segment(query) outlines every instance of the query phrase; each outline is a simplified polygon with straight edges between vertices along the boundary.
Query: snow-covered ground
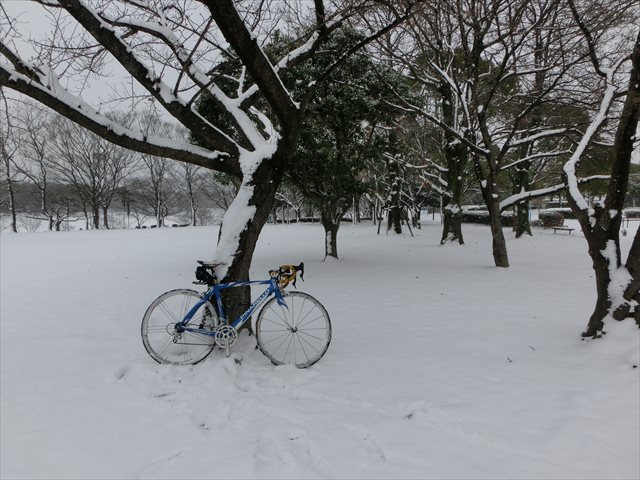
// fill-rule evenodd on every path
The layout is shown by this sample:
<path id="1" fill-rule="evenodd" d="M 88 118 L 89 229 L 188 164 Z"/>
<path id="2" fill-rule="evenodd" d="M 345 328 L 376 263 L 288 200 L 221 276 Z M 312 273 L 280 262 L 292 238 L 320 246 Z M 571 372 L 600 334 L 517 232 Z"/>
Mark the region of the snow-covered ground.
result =
<path id="1" fill-rule="evenodd" d="M 333 323 L 333 341 L 323 360 L 307 370 L 272 366 L 255 347 L 254 337 L 243 335 L 230 358 L 214 356 L 194 367 L 159 366 L 148 357 L 140 342 L 139 325 L 147 305 L 163 291 L 191 285 L 196 259 L 212 257 L 217 231 L 215 227 L 19 234 L 1 234 L 1 459 L 1 478 L 423 478 L 552 478 L 637 479 L 639 475 L 640 424 L 639 331 L 631 320 L 608 326 L 604 340 L 582 341 L 579 336 L 593 307 L 595 288 L 584 238 L 535 228 L 535 237 L 509 241 L 511 269 L 493 268 L 488 226 L 464 225 L 466 246 L 439 246 L 440 226 L 429 221 L 415 236 L 376 235 L 373 226 L 344 224 L 337 240 L 343 260 L 322 262 L 323 238 L 320 225 L 266 226 L 257 249 L 251 276 L 258 279 L 277 264 L 305 261 L 306 281 L 298 286 L 325 303 Z M 631 232 L 622 239 L 627 250 L 633 237 Z"/>

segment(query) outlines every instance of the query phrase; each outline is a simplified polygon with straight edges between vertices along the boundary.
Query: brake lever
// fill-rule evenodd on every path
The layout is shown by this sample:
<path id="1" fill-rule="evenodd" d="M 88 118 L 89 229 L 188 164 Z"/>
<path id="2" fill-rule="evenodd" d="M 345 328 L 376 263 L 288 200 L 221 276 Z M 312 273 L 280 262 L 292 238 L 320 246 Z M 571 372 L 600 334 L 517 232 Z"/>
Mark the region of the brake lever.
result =
<path id="1" fill-rule="evenodd" d="M 304 264 L 302 261 L 299 266 L 295 267 L 296 269 L 296 271 L 300 272 L 300 277 L 304 282 Z"/>

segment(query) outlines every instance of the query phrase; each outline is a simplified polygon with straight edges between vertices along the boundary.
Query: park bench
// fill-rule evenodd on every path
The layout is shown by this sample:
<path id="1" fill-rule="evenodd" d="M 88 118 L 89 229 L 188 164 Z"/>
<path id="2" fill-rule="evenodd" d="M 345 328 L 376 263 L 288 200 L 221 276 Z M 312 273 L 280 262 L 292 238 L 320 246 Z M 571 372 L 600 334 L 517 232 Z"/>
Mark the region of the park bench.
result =
<path id="1" fill-rule="evenodd" d="M 571 235 L 571 232 L 575 229 L 571 227 L 561 226 L 555 226 L 557 227 L 552 227 L 554 232 L 554 234 L 558 231 L 568 231 L 569 235 Z"/>

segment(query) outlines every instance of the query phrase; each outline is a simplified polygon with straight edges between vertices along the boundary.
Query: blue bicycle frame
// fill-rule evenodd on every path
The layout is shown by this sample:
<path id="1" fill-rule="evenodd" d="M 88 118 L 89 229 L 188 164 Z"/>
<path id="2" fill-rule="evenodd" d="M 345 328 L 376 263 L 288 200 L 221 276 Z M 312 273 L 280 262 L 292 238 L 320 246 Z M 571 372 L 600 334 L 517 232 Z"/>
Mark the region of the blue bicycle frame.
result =
<path id="1" fill-rule="evenodd" d="M 248 309 L 232 322 L 230 325 L 237 330 L 248 320 L 256 309 L 269 297 L 274 293 L 279 305 L 288 308 L 278 285 L 278 280 L 276 276 L 268 280 L 258 281 L 249 281 L 233 282 L 213 285 L 203 296 L 201 300 L 194 305 L 177 326 L 180 330 L 212 336 L 216 335 L 216 331 L 209 331 L 198 328 L 191 328 L 188 325 L 198 310 L 204 303 L 210 301 L 214 296 L 216 304 L 218 316 L 222 325 L 228 323 L 222 300 L 221 293 L 225 289 L 244 286 L 261 284 L 268 285 L 267 289 L 250 305 Z"/>

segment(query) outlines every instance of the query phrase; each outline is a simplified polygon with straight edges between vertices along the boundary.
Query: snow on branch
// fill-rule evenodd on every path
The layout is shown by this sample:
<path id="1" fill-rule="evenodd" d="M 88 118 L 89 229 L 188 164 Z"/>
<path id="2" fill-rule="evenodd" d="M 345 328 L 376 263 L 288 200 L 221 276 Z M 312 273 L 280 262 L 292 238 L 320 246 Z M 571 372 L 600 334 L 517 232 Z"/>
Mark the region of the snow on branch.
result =
<path id="1" fill-rule="evenodd" d="M 229 173 L 236 173 L 232 166 L 228 161 L 229 156 L 226 152 L 212 151 L 188 143 L 160 137 L 146 136 L 139 130 L 127 128 L 113 121 L 106 116 L 98 112 L 82 100 L 71 94 L 61 86 L 56 77 L 51 71 L 47 76 L 32 69 L 31 76 L 25 75 L 12 68 L 5 63 L 0 62 L 0 86 L 6 86 L 31 97 L 109 141 L 126 148 L 140 152 L 189 162 Z"/>
<path id="2" fill-rule="evenodd" d="M 202 0 L 202 4 L 206 5 L 222 34 L 246 67 L 251 76 L 278 118 L 283 125 L 288 125 L 297 118 L 299 107 L 285 87 L 267 56 L 261 48 L 256 37 L 249 30 L 236 8 L 232 0 Z"/>
<path id="3" fill-rule="evenodd" d="M 557 150 L 549 152 L 543 152 L 530 155 L 521 158 L 515 161 L 503 166 L 498 170 L 502 171 L 507 170 L 522 163 L 526 162 L 540 159 L 545 158 L 555 157 L 571 153 L 571 150 Z"/>
<path id="4" fill-rule="evenodd" d="M 553 129 L 547 130 L 525 137 L 524 137 L 511 141 L 509 147 L 515 147 L 535 141 L 549 137 L 565 134 L 569 130 L 566 128 L 561 128 L 557 129 Z"/>
<path id="5" fill-rule="evenodd" d="M 193 133 L 204 141 L 213 145 L 217 149 L 228 152 L 232 156 L 237 157 L 239 153 L 238 145 L 230 137 L 192 110 L 184 100 L 174 95 L 172 89 L 162 81 L 161 77 L 141 61 L 108 22 L 104 20 L 98 12 L 79 0 L 67 0 L 64 5 L 65 10 L 118 61 L 140 85 L 148 91 L 172 116 L 185 125 L 190 125 Z M 170 41 L 174 33 L 168 29 L 155 30 L 162 34 Z"/>
<path id="6" fill-rule="evenodd" d="M 489 150 L 483 148 L 467 139 L 464 133 L 448 125 L 437 117 L 418 106 L 411 103 L 394 91 L 397 97 L 404 105 L 400 105 L 386 101 L 388 105 L 405 112 L 418 114 L 436 125 L 452 134 L 456 137 L 469 148 L 479 154 L 487 157 L 490 153 Z"/>
<path id="7" fill-rule="evenodd" d="M 566 189 L 567 185 L 563 183 L 539 189 L 527 191 L 521 191 L 520 193 L 509 196 L 500 202 L 500 209 L 503 210 L 520 202 L 530 199 L 548 195 Z M 588 183 L 597 180 L 610 180 L 610 175 L 594 175 L 576 180 L 579 185 Z"/>
<path id="8" fill-rule="evenodd" d="M 579 189 L 579 184 L 576 174 L 576 167 L 585 151 L 602 124 L 605 120 L 608 112 L 615 97 L 619 90 L 613 80 L 614 74 L 618 69 L 629 57 L 622 57 L 613 64 L 612 68 L 606 69 L 606 88 L 597 113 L 583 135 L 570 158 L 563 167 L 569 194 L 576 204 L 579 209 L 583 211 L 589 211 L 589 204 L 582 194 Z M 594 224 L 595 218 L 590 221 Z"/>
<path id="9" fill-rule="evenodd" d="M 141 31 L 158 39 L 170 48 L 186 74 L 200 89 L 208 91 L 222 108 L 229 112 L 240 132 L 246 136 L 254 149 L 259 148 L 266 140 L 245 111 L 241 107 L 241 101 L 229 97 L 213 82 L 211 78 L 195 65 L 192 60 L 192 55 L 186 51 L 172 29 L 167 26 L 157 22 L 144 21 L 131 18 L 121 19 L 112 18 L 102 13 L 101 17 L 108 23 L 114 26 L 125 27 L 133 31 Z"/>

